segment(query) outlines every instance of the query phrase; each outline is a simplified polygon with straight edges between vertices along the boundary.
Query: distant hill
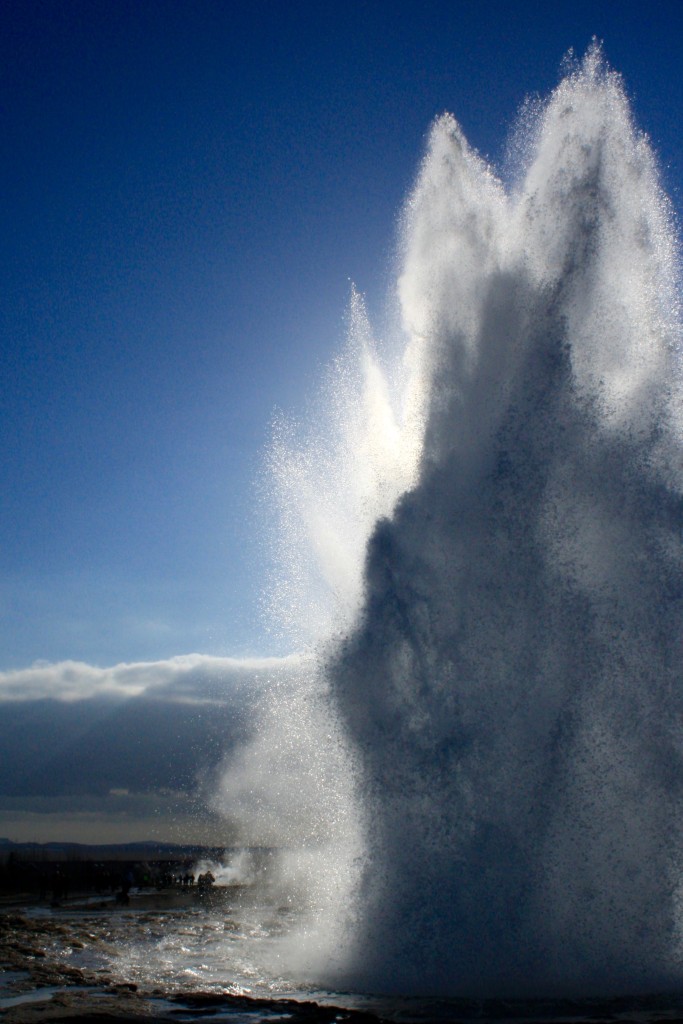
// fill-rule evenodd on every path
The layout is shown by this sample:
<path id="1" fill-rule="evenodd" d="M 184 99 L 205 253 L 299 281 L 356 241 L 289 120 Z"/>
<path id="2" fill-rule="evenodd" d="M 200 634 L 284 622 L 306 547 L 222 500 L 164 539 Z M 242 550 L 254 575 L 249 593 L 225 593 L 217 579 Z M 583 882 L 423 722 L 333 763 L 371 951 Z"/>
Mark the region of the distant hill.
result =
<path id="1" fill-rule="evenodd" d="M 0 841 L 0 861 L 5 859 L 12 853 L 22 859 L 32 858 L 38 860 L 64 859 L 87 860 L 160 860 L 219 859 L 226 853 L 226 848 L 176 844 L 151 840 L 119 844 L 92 845 L 68 842 L 50 842 L 46 843 L 26 842 L 15 842 L 3 837 Z"/>

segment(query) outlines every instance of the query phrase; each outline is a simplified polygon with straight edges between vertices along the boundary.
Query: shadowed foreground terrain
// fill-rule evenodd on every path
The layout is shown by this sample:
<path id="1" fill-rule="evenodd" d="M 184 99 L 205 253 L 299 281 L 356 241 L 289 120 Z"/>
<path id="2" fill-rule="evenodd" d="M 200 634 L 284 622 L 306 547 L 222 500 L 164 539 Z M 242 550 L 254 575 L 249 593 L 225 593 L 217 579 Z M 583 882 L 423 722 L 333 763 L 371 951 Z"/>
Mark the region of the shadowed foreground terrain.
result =
<path id="1" fill-rule="evenodd" d="M 381 1019 L 373 1014 L 289 999 L 263 999 L 241 994 L 192 991 L 171 994 L 155 987 L 145 991 L 134 983 L 120 982 L 103 971 L 73 966 L 66 962 L 70 951 L 106 946 L 108 934 L 99 916 L 99 926 L 92 927 L 93 916 L 82 918 L 75 902 L 72 916 L 66 911 L 57 916 L 36 916 L 36 908 L 12 904 L 5 896 L 6 905 L 0 912 L 0 1018 L 11 1024 L 33 1024 L 56 1021 L 66 1024 L 71 1020 L 113 1022 L 142 1021 L 189 1021 L 201 1019 L 247 1021 L 331 1022 L 336 1020 L 377 1022 Z M 129 906 L 138 912 L 176 905 L 192 897 L 188 891 L 159 890 L 133 893 Z M 126 912 L 113 901 L 89 904 L 90 911 Z"/>
<path id="2" fill-rule="evenodd" d="M 56 905 L 27 903 L 23 897 L 4 895 L 0 915 L 0 1018 L 10 1024 L 67 1024 L 71 1021 L 117 1024 L 145 1021 L 163 1022 L 208 1020 L 252 1024 L 264 1022 L 376 1024 L 397 1021 L 444 1024 L 503 1021 L 563 1024 L 597 1024 L 604 1021 L 649 1023 L 683 1021 L 683 998 L 667 994 L 609 1000 L 517 1001 L 495 1000 L 365 1000 L 371 1008 L 346 1007 L 313 1000 L 255 997 L 236 991 L 226 976 L 225 991 L 172 991 L 125 982 L 105 970 L 70 964 L 71 953 L 90 954 L 95 964 L 99 950 L 112 954 L 110 926 L 115 917 L 158 919 L 159 911 L 178 911 L 202 896 L 186 887 L 132 890 L 129 904 L 121 907 L 112 896 L 92 897 L 77 894 Z M 217 886 L 207 899 L 214 910 L 223 905 L 227 917 L 233 896 Z M 344 1004 L 344 997 L 337 993 L 337 1002 Z"/>

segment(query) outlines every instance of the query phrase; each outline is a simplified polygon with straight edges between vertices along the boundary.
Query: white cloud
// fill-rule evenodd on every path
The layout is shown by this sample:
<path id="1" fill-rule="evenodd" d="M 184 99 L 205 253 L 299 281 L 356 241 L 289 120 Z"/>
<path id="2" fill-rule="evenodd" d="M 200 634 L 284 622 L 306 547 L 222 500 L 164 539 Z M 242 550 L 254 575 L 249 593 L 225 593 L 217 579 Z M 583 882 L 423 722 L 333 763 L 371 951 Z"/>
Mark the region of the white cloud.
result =
<path id="1" fill-rule="evenodd" d="M 259 686 L 276 677 L 293 674 L 301 669 L 304 656 L 292 655 L 282 658 L 221 658 L 196 653 L 178 656 L 163 661 L 122 663 L 104 669 L 75 660 L 56 663 L 36 662 L 28 668 L 0 672 L 0 702 L 51 699 L 70 702 L 97 697 L 129 698 L 140 697 L 178 701 L 223 703 L 232 699 L 237 688 Z"/>

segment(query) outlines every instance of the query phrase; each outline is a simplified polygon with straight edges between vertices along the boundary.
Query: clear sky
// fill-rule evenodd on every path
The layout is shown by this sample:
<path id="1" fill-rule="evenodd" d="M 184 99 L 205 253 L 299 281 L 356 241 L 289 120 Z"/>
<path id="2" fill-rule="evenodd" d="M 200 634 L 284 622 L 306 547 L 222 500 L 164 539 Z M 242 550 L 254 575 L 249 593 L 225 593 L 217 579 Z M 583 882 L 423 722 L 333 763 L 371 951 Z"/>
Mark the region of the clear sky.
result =
<path id="1" fill-rule="evenodd" d="M 456 115 L 471 143 L 500 168 L 508 131 L 525 96 L 552 90 L 569 47 L 582 55 L 594 35 L 603 40 L 606 58 L 625 78 L 639 124 L 654 141 L 675 207 L 682 209 L 683 3 L 466 0 L 305 0 L 6 0 L 0 13 L 1 214 L 2 298 L 0 309 L 2 448 L 0 474 L 0 700 L 6 702 L 0 726 L 0 833 L 16 838 L 146 838 L 150 807 L 166 787 L 188 800 L 197 763 L 191 759 L 164 788 L 155 752 L 168 751 L 169 729 L 199 749 L 216 735 L 177 710 L 191 688 L 215 700 L 217 680 L 258 676 L 263 663 L 244 658 L 286 654 L 267 634 L 258 606 L 269 576 L 257 479 L 276 406 L 302 416 L 321 371 L 342 343 L 351 279 L 366 296 L 372 317 L 380 321 L 390 278 L 397 217 L 415 175 L 430 122 L 445 109 Z M 82 784 L 106 739 L 108 768 Z M 131 735 L 149 746 L 147 762 L 131 760 Z M 144 704 L 152 693 L 169 710 L 163 724 Z M 143 713 L 156 731 L 143 740 L 135 731 Z M 103 828 L 106 795 L 110 823 L 123 814 L 124 826 Z M 17 747 L 17 736 L 30 734 L 34 748 Z M 187 663 L 176 658 L 193 652 L 206 657 Z M 155 663 L 156 670 L 124 667 L 139 662 Z"/>
<path id="2" fill-rule="evenodd" d="M 2 234 L 1 387 L 4 444 L 0 466 L 0 668 L 19 668 L 38 660 L 80 659 L 100 665 L 198 652 L 230 655 L 276 653 L 259 617 L 258 597 L 268 578 L 255 483 L 275 406 L 300 413 L 319 373 L 341 341 L 350 278 L 367 296 L 372 313 L 382 310 L 398 212 L 416 171 L 428 125 L 438 112 L 452 110 L 479 151 L 500 163 L 508 127 L 525 95 L 552 89 L 567 48 L 583 53 L 593 34 L 603 39 L 607 58 L 626 78 L 640 124 L 654 137 L 674 199 L 680 206 L 683 6 L 679 3 L 387 2 L 230 2 L 7 0 L 0 16 Z"/>

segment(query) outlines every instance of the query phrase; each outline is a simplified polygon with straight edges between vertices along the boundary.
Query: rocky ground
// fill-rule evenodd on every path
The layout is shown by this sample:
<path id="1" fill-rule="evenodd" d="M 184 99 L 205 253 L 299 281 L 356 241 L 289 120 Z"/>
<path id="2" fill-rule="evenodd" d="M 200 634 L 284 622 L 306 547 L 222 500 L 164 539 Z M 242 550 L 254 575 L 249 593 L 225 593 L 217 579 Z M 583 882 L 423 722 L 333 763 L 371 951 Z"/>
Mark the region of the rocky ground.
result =
<path id="1" fill-rule="evenodd" d="M 157 988 L 142 991 L 135 983 L 123 983 L 103 969 L 89 969 L 68 963 L 72 951 L 117 952 L 107 944 L 107 930 L 78 915 L 36 913 L 30 902 L 13 899 L 0 904 L 0 1020 L 9 1024 L 87 1024 L 138 1024 L 142 1021 L 166 1024 L 203 1020 L 236 1024 L 329 1024 L 345 1022 L 352 1024 L 481 1024 L 642 1024 L 683 1024 L 683 996 L 651 996 L 627 999 L 566 1001 L 552 1004 L 517 1004 L 496 1000 L 475 1003 L 467 1000 L 421 1002 L 415 1013 L 408 1013 L 405 1002 L 387 1010 L 386 1019 L 369 1012 L 288 999 L 268 999 L 217 992 L 186 991 L 169 993 Z M 140 899 L 145 909 L 173 906 L 182 898 L 177 892 L 161 893 L 150 892 Z M 106 923 L 107 903 L 99 908 Z"/>
<path id="2" fill-rule="evenodd" d="M 0 1018 L 8 1024 L 36 1024 L 61 1023 L 127 1024 L 143 1021 L 170 1022 L 200 1020 L 232 1021 L 236 1024 L 257 1024 L 261 1021 L 287 1021 L 291 1023 L 349 1021 L 349 1024 L 380 1024 L 374 1015 L 290 1000 L 270 1000 L 202 992 L 167 994 L 160 990 L 140 991 L 135 984 L 123 984 L 114 980 L 104 971 L 78 968 L 64 962 L 64 952 L 104 943 L 105 939 L 77 921 L 31 916 L 23 907 L 0 909 Z"/>
<path id="3" fill-rule="evenodd" d="M 82 948 L 86 944 L 97 940 L 96 936 L 84 933 L 51 918 L 29 918 L 17 910 L 0 914 L 0 964 L 4 977 L 0 1007 L 7 1022 L 24 1022 L 61 1020 L 78 1017 L 92 1019 L 95 1012 L 104 1019 L 154 1017 L 155 1012 L 148 999 L 140 995 L 133 986 L 116 985 L 111 978 L 64 964 L 48 952 L 61 947 Z"/>

